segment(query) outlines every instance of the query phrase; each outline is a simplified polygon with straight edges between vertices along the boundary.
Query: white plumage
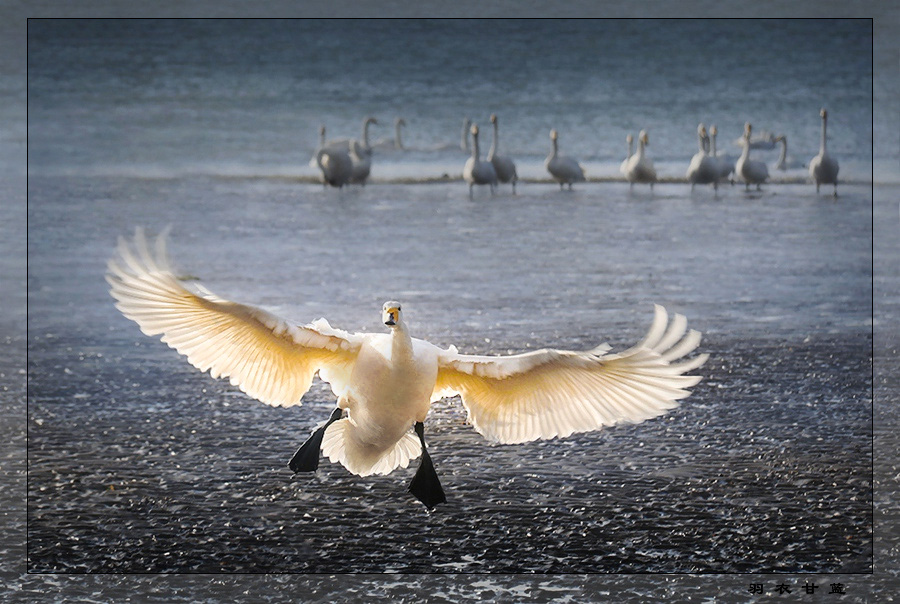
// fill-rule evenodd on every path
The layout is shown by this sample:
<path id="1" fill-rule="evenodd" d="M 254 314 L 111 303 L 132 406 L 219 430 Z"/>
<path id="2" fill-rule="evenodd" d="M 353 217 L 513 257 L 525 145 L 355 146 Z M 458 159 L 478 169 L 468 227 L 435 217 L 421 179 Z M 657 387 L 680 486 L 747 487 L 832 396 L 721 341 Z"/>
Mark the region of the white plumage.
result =
<path id="1" fill-rule="evenodd" d="M 641 129 L 638 139 L 638 149 L 636 153 L 630 157 L 626 166 L 626 177 L 632 188 L 634 183 L 649 183 L 652 189 L 657 179 L 656 172 L 652 160 L 646 156 L 645 147 L 649 145 L 649 140 L 647 132 Z"/>
<path id="2" fill-rule="evenodd" d="M 552 151 L 545 161 L 545 167 L 551 175 L 559 184 L 561 191 L 566 183 L 571 191 L 573 182 L 582 182 L 586 180 L 583 169 L 575 159 L 567 156 L 560 155 L 558 151 L 558 130 L 552 129 L 550 133 L 550 138 L 552 142 Z"/>
<path id="3" fill-rule="evenodd" d="M 742 153 L 735 165 L 735 173 L 745 182 L 745 189 L 749 189 L 750 184 L 755 184 L 759 191 L 760 185 L 768 179 L 769 175 L 767 165 L 763 162 L 750 159 L 750 139 L 752 131 L 752 127 L 750 123 L 746 123 L 742 140 L 743 145 Z"/>
<path id="4" fill-rule="evenodd" d="M 471 125 L 472 143 L 472 154 L 464 166 L 463 174 L 464 180 L 469 184 L 469 194 L 470 200 L 473 196 L 473 187 L 476 185 L 489 185 L 492 194 L 498 181 L 498 177 L 493 165 L 490 161 L 485 161 L 480 159 L 480 154 L 478 138 L 479 130 L 477 125 Z"/>
<path id="5" fill-rule="evenodd" d="M 717 190 L 718 182 L 718 167 L 714 159 L 708 155 L 707 150 L 709 142 L 707 132 L 705 127 L 702 123 L 698 125 L 698 143 L 699 149 L 697 153 L 693 156 L 687 171 L 686 176 L 691 185 L 692 192 L 696 184 L 713 184 Z"/>
<path id="6" fill-rule="evenodd" d="M 711 125 L 709 130 L 710 142 L 710 154 L 717 169 L 717 182 L 723 180 L 727 180 L 734 171 L 735 159 L 729 156 L 718 156 L 716 142 L 718 131 L 716 125 Z"/>
<path id="7" fill-rule="evenodd" d="M 624 175 L 627 175 L 628 163 L 633 154 L 633 137 L 630 133 L 626 136 L 627 152 L 626 157 L 620 165 L 619 171 Z"/>
<path id="8" fill-rule="evenodd" d="M 518 178 L 515 164 L 511 158 L 499 155 L 498 150 L 498 119 L 496 114 L 491 114 L 490 119 L 493 125 L 493 136 L 492 143 L 487 158 L 490 161 L 494 168 L 499 182 L 507 183 L 511 183 L 513 194 L 515 194 L 515 189 Z"/>
<path id="9" fill-rule="evenodd" d="M 837 198 L 837 186 L 838 182 L 837 178 L 839 170 L 838 161 L 827 153 L 826 145 L 827 143 L 827 111 L 823 107 L 820 111 L 820 115 L 822 119 L 822 126 L 820 148 L 819 153 L 810 161 L 809 168 L 809 173 L 811 178 L 816 184 L 816 191 L 819 192 L 821 184 L 834 184 L 834 190 L 833 195 Z"/>
<path id="10" fill-rule="evenodd" d="M 323 318 L 304 326 L 294 325 L 258 308 L 225 300 L 198 286 L 181 283 L 170 268 L 165 249 L 165 233 L 157 238 L 153 251 L 139 228 L 132 243 L 120 238 L 116 257 L 110 260 L 106 277 L 118 309 L 147 335 L 158 336 L 200 370 L 225 378 L 253 398 L 274 406 L 299 405 L 316 374 L 331 385 L 340 409 L 325 430 L 321 448 L 324 454 L 357 475 L 386 474 L 424 453 L 424 440 L 417 440 L 409 430 L 425 419 L 432 402 L 458 393 L 474 428 L 486 438 L 506 444 L 566 436 L 624 422 L 635 423 L 657 416 L 676 406 L 702 378 L 685 374 L 703 365 L 706 355 L 683 359 L 700 344 L 700 332 L 686 330 L 686 319 L 678 314 L 669 325 L 666 311 L 658 305 L 650 331 L 636 346 L 614 355 L 606 344 L 585 352 L 545 349 L 518 355 L 493 357 L 460 354 L 454 346 L 446 350 L 410 336 L 398 302 L 387 302 L 381 316 L 391 333 L 350 333 L 333 328 Z"/>

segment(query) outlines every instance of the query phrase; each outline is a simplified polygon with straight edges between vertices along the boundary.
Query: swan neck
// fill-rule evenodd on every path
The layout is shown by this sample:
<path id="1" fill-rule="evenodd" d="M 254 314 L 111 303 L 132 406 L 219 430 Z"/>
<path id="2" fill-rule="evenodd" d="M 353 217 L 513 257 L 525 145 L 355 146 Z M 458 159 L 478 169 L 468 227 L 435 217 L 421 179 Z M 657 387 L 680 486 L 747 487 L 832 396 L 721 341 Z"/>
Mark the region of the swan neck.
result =
<path id="1" fill-rule="evenodd" d="M 781 150 L 778 162 L 776 163 L 780 165 L 784 163 L 786 159 L 787 149 L 787 143 L 786 138 L 782 138 L 780 142 L 781 142 Z"/>
<path id="2" fill-rule="evenodd" d="M 489 151 L 489 155 L 495 155 L 498 147 L 498 123 L 495 121 L 493 124 L 493 135 L 492 144 Z"/>
<path id="3" fill-rule="evenodd" d="M 820 153 L 824 155 L 826 150 L 827 132 L 827 117 L 823 115 L 822 122 L 822 127 L 820 147 Z"/>
<path id="4" fill-rule="evenodd" d="M 717 156 L 716 143 L 716 135 L 710 135 L 710 152 L 713 157 Z"/>
<path id="5" fill-rule="evenodd" d="M 750 144 L 749 139 L 745 138 L 743 142 L 742 149 L 741 157 L 745 162 L 749 158 L 750 150 Z"/>
<path id="6" fill-rule="evenodd" d="M 362 138 L 363 144 L 366 149 L 370 146 L 369 141 L 369 137 L 368 132 L 370 121 L 367 119 L 364 123 L 363 127 Z"/>
<path id="7" fill-rule="evenodd" d="M 405 324 L 402 320 L 393 329 L 391 335 L 391 357 L 393 361 L 401 359 L 411 359 L 413 355 L 412 352 L 412 340 Z"/>
<path id="8" fill-rule="evenodd" d="M 480 155 L 479 150 L 478 136 L 473 133 L 472 138 L 472 157 L 478 160 Z"/>
<path id="9" fill-rule="evenodd" d="M 628 148 L 627 155 L 627 159 L 631 158 L 633 154 L 633 141 L 629 140 L 628 142 L 627 140 Z"/>

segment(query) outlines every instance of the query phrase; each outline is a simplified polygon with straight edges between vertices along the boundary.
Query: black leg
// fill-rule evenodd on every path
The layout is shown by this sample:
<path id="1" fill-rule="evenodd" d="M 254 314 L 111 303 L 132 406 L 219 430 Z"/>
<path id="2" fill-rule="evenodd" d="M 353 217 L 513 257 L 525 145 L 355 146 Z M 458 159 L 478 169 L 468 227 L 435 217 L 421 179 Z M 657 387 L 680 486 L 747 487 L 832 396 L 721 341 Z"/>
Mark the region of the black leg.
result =
<path id="1" fill-rule="evenodd" d="M 438 504 L 446 502 L 446 498 L 433 465 L 431 458 L 427 451 L 424 438 L 424 426 L 422 422 L 415 422 L 414 429 L 419 438 L 422 448 L 422 456 L 420 465 L 409 487 L 409 491 L 430 510 Z"/>
<path id="2" fill-rule="evenodd" d="M 316 471 L 318 467 L 321 445 L 327 427 L 341 417 L 342 410 L 338 408 L 333 411 L 330 418 L 323 426 L 316 430 L 302 446 L 297 451 L 289 463 L 289 468 L 295 472 L 309 472 Z"/>

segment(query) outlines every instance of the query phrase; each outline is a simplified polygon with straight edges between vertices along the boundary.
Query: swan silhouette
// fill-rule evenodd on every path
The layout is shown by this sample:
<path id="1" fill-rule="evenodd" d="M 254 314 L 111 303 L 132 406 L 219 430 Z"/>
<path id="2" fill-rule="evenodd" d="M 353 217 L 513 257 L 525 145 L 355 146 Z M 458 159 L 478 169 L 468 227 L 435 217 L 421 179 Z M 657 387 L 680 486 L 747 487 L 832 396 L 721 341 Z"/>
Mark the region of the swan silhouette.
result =
<path id="1" fill-rule="evenodd" d="M 566 183 L 571 191 L 573 182 L 582 182 L 586 180 L 583 169 L 575 159 L 568 156 L 559 155 L 558 148 L 558 130 L 552 129 L 550 133 L 550 138 L 552 142 L 552 151 L 545 161 L 545 167 L 550 174 L 560 184 L 560 191 Z"/>
<path id="2" fill-rule="evenodd" d="M 316 375 L 328 383 L 338 400 L 329 420 L 318 427 L 287 464 L 295 473 L 316 471 L 321 453 L 357 475 L 387 474 L 422 455 L 420 465 L 408 490 L 430 509 L 447 500 L 425 444 L 424 426 L 431 403 L 458 394 L 474 429 L 488 439 L 502 443 L 520 443 L 597 430 L 623 422 L 636 423 L 662 415 L 676 406 L 702 378 L 688 373 L 702 366 L 708 354 L 686 358 L 701 342 L 700 332 L 687 330 L 686 318 L 678 314 L 670 324 L 664 308 L 657 305 L 649 332 L 637 345 L 614 355 L 606 343 L 586 352 L 546 349 L 509 356 L 477 356 L 460 354 L 454 346 L 445 349 L 412 337 L 399 301 L 388 301 L 381 308 L 381 320 L 390 333 L 351 333 L 331 327 L 324 318 L 305 325 L 292 324 L 260 308 L 228 301 L 199 286 L 180 282 L 171 268 L 165 250 L 165 232 L 157 238 L 152 251 L 140 227 L 131 243 L 120 236 L 116 255 L 108 262 L 106 278 L 118 310 L 150 336 L 158 336 L 200 370 L 227 379 L 252 398 L 273 406 L 298 406 Z"/>
<path id="3" fill-rule="evenodd" d="M 821 184 L 834 184 L 833 196 L 837 198 L 837 191 L 839 166 L 837 160 L 832 156 L 827 153 L 827 112 L 825 108 L 821 108 L 820 113 L 822 121 L 821 140 L 819 153 L 809 162 L 809 172 L 811 179 L 815 182 L 817 194 L 819 192 Z"/>
<path id="4" fill-rule="evenodd" d="M 516 183 L 518 179 L 515 162 L 508 157 L 497 154 L 498 142 L 498 119 L 496 114 L 492 114 L 489 119 L 493 125 L 493 136 L 492 143 L 487 158 L 490 161 L 494 168 L 499 182 L 507 183 L 511 183 L 513 195 L 515 193 Z"/>
<path id="5" fill-rule="evenodd" d="M 745 124 L 742 148 L 742 153 L 735 165 L 735 172 L 745 182 L 745 190 L 749 190 L 750 184 L 756 184 L 757 190 L 761 190 L 761 184 L 767 180 L 769 176 L 768 169 L 764 162 L 753 160 L 750 159 L 750 141 L 752 130 L 752 126 L 749 122 Z"/>
<path id="6" fill-rule="evenodd" d="M 656 172 L 652 161 L 646 156 L 645 147 L 649 145 L 649 138 L 646 130 L 641 130 L 638 139 L 638 148 L 636 153 L 629 158 L 626 168 L 626 178 L 630 184 L 630 188 L 633 188 L 634 183 L 649 183 L 652 189 L 657 179 Z"/>
<path id="7" fill-rule="evenodd" d="M 472 199 L 473 195 L 473 187 L 476 185 L 489 185 L 492 195 L 498 181 L 498 177 L 493 165 L 490 161 L 481 160 L 478 139 L 479 130 L 477 125 L 473 124 L 471 127 L 472 143 L 472 154 L 466 162 L 463 172 L 463 176 L 469 187 L 469 198 Z"/>

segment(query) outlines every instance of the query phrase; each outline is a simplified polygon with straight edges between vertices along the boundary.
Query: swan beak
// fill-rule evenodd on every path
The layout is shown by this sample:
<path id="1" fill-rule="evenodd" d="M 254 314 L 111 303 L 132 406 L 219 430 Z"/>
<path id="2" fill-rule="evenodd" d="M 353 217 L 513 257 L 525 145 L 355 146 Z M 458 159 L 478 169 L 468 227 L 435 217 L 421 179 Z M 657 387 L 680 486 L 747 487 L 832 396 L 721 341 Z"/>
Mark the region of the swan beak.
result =
<path id="1" fill-rule="evenodd" d="M 384 324 L 388 326 L 396 326 L 399 315 L 399 310 L 395 307 L 385 309 L 384 314 Z"/>

